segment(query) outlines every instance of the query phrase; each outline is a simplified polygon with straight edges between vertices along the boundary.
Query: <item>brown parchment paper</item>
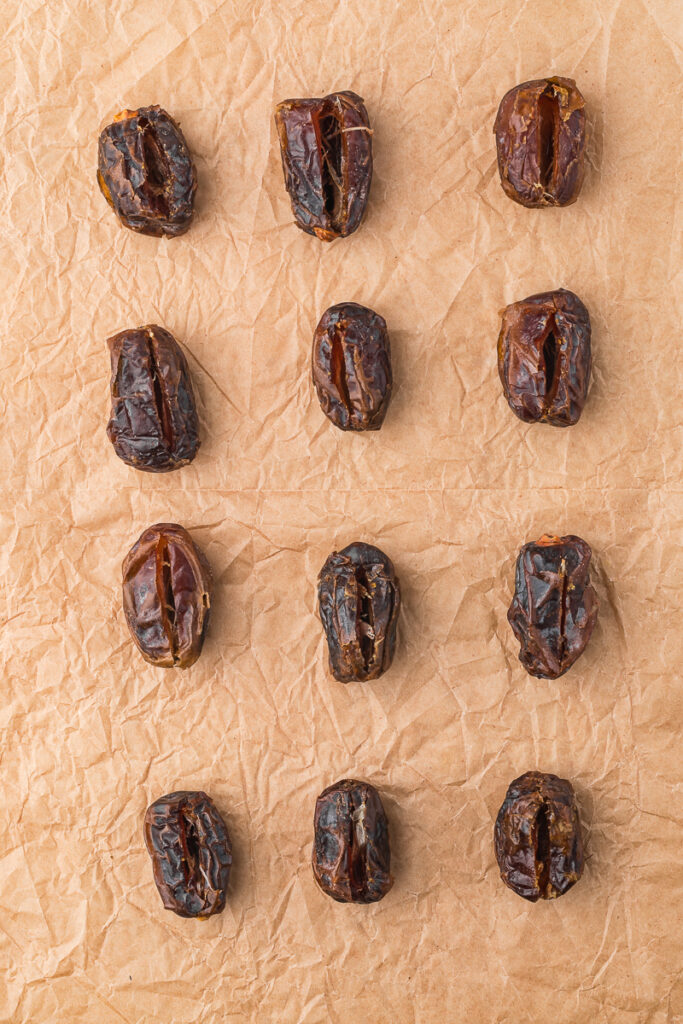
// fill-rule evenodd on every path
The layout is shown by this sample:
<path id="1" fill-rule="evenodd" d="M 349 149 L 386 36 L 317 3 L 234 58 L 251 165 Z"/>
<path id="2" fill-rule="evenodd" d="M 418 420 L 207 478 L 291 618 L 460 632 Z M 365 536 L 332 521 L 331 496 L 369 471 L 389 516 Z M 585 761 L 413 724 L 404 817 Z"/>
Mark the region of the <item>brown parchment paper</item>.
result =
<path id="1" fill-rule="evenodd" d="M 159 0 L 5 0 L 1 16 L 1 385 L 0 1019 L 15 1022 L 164 1022 L 607 1024 L 661 1024 L 682 1019 L 681 944 L 681 474 L 680 229 L 676 203 L 680 142 L 680 9 L 675 0 L 337 2 Z M 326 246 L 293 226 L 272 118 L 276 101 L 350 87 L 364 96 L 374 129 L 375 173 L 367 219 L 355 236 Z M 150 321 L 169 328 L 186 347 L 199 398 L 204 444 L 191 467 L 157 478 L 127 469 L 107 442 L 109 334 Z M 506 407 L 497 376 L 494 350 L 503 305 L 557 285 L 578 292 L 594 324 L 594 380 L 582 422 L 569 430 L 523 425 Z M 201 660 L 187 672 L 156 670 L 142 662 L 126 631 L 119 593 L 121 559 L 144 527 L 162 519 L 185 524 L 209 556 L 217 582 L 213 622 Z M 551 74 L 574 76 L 587 100 L 592 132 L 587 179 L 578 204 L 565 210 L 528 211 L 507 200 L 498 184 L 492 126 L 500 96 L 519 81 Z M 98 132 L 119 109 L 157 102 L 179 119 L 199 166 L 197 219 L 188 236 L 170 241 L 139 237 L 120 227 L 94 184 Z M 557 684 L 527 677 L 505 618 L 517 549 L 546 531 L 579 533 L 593 546 L 601 618 L 587 653 Z M 329 678 L 315 602 L 315 578 L 329 551 L 356 538 L 379 544 L 394 560 L 405 592 L 399 652 L 392 670 L 376 684 L 343 686 Z M 527 905 L 500 883 L 492 849 L 492 822 L 511 779 L 534 767 L 573 779 L 587 836 L 586 875 L 569 895 L 552 904 Z M 235 863 L 226 912 L 206 922 L 184 921 L 161 909 L 140 827 L 149 801 L 177 788 L 203 788 L 216 800 L 233 836 Z M 308 375 L 312 332 L 325 307 L 342 299 L 363 302 L 386 316 L 397 385 L 384 427 L 372 436 L 341 435 L 322 417 Z M 373 781 L 389 809 L 396 884 L 383 903 L 368 908 L 334 905 L 313 883 L 309 862 L 315 797 L 345 775 Z"/>

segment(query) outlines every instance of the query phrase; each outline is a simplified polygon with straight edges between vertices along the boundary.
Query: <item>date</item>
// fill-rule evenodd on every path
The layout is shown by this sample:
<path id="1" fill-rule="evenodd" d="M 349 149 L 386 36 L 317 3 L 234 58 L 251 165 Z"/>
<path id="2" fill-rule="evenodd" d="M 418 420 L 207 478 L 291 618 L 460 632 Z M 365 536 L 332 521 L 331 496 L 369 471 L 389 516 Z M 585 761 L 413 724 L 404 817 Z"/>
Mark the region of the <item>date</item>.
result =
<path id="1" fill-rule="evenodd" d="M 321 318 L 314 335 L 312 359 L 312 377 L 323 413 L 340 429 L 346 431 L 379 430 L 385 418 L 393 385 L 390 344 L 385 320 L 371 309 L 348 301 L 328 308 Z"/>
<path id="2" fill-rule="evenodd" d="M 148 807 L 144 821 L 144 837 L 146 846 L 152 860 L 154 879 L 164 907 L 182 917 L 205 919 L 224 910 L 232 862 L 231 842 L 224 821 L 210 797 L 202 791 L 179 791 L 161 797 Z"/>
<path id="3" fill-rule="evenodd" d="M 504 193 L 519 204 L 529 208 L 568 206 L 577 200 L 585 174 L 584 157 L 586 134 L 585 102 L 573 79 L 552 77 L 523 83 L 510 90 L 501 101 L 494 126 L 499 173 Z"/>
<path id="4" fill-rule="evenodd" d="M 521 646 L 519 659 L 528 673 L 539 678 L 557 679 L 567 672 L 584 651 L 591 637 L 598 615 L 598 601 L 596 592 L 590 581 L 589 569 L 592 554 L 590 546 L 581 538 L 571 535 L 563 537 L 544 535 L 536 542 L 526 544 L 519 553 L 516 564 L 515 591 L 507 616 L 514 633 Z"/>
<path id="5" fill-rule="evenodd" d="M 525 422 L 541 422 L 560 427 L 572 426 L 579 420 L 587 397 L 592 363 L 591 350 L 591 327 L 588 309 L 572 291 L 559 289 L 534 295 L 507 306 L 503 313 L 502 326 L 498 340 L 498 370 L 507 402 L 514 413 Z"/>
<path id="6" fill-rule="evenodd" d="M 372 176 L 372 133 L 367 112 L 362 99 L 351 91 L 331 93 L 323 98 L 293 99 L 282 101 L 276 108 L 275 118 L 280 144 L 285 183 L 291 202 L 296 223 L 304 231 L 326 241 L 350 235 L 360 224 L 366 207 Z"/>
<path id="7" fill-rule="evenodd" d="M 327 640 L 330 672 L 338 682 L 365 681 L 377 679 L 390 667 L 395 651 L 398 614 L 400 609 L 400 586 L 392 562 L 380 549 L 362 542 L 354 542 L 339 552 L 333 552 L 325 562 L 318 579 L 319 612 Z"/>
<path id="8" fill-rule="evenodd" d="M 154 666 L 186 668 L 194 664 L 201 652 L 209 622 L 212 586 L 212 578 L 209 565 L 200 549 L 196 546 L 187 530 L 177 524 L 159 523 L 145 530 L 126 557 L 122 565 L 124 611 L 130 632 L 143 657 Z"/>
<path id="9" fill-rule="evenodd" d="M 147 472 L 168 472 L 191 462 L 200 447 L 198 419 L 190 374 L 186 359 L 179 345 L 170 333 L 155 324 L 135 329 L 126 330 L 108 339 L 111 367 L 111 415 L 106 431 L 117 455 L 129 466 Z"/>
<path id="10" fill-rule="evenodd" d="M 196 171 L 185 139 L 178 125 L 166 111 L 156 105 L 133 110 L 124 110 L 115 116 L 113 123 L 104 128 L 99 137 L 97 180 L 101 191 L 123 225 L 139 233 L 148 235 L 174 237 L 187 231 L 192 221 L 197 183 Z"/>
<path id="11" fill-rule="evenodd" d="M 315 879 L 321 890 L 338 902 L 367 904 L 379 901 L 388 893 L 394 883 L 390 873 L 390 849 L 387 817 L 378 792 L 371 784 L 345 779 L 325 789 L 316 802 L 314 821 L 314 840 L 312 864 Z"/>
<path id="12" fill-rule="evenodd" d="M 511 783 L 497 816 L 494 832 L 495 853 L 503 882 L 518 895 L 532 902 L 542 899 L 553 899 L 566 893 L 581 877 L 584 863 L 582 834 L 573 787 L 570 782 L 551 774 L 531 770 Z"/>

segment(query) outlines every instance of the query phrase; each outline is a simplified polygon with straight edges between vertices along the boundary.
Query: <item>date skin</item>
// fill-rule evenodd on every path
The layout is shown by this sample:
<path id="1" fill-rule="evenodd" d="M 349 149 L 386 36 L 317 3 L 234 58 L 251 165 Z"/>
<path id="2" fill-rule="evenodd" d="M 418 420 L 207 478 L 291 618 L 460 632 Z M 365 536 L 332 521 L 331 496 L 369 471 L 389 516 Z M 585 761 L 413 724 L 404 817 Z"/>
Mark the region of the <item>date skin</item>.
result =
<path id="1" fill-rule="evenodd" d="M 337 681 L 344 683 L 377 679 L 390 667 L 396 646 L 397 621 L 400 608 L 400 586 L 392 562 L 380 549 L 362 542 L 354 542 L 339 552 L 333 552 L 326 561 L 319 575 L 318 584 L 319 611 L 327 640 L 330 671 Z"/>
<path id="2" fill-rule="evenodd" d="M 312 356 L 312 375 L 319 402 L 324 413 L 339 429 L 346 431 L 379 430 L 386 415 L 393 384 L 389 338 L 385 320 L 371 309 L 355 303 L 348 302 L 329 307 L 323 315 L 315 331 Z"/>
<path id="3" fill-rule="evenodd" d="M 316 802 L 314 821 L 314 840 L 312 864 L 315 879 L 322 891 L 338 902 L 368 904 L 381 900 L 393 886 L 393 880 L 390 873 L 390 849 L 387 817 L 378 792 L 371 784 L 345 779 L 325 789 Z"/>
<path id="4" fill-rule="evenodd" d="M 516 565 L 515 591 L 507 616 L 514 633 L 521 646 L 519 659 L 528 673 L 538 678 L 557 679 L 569 670 L 584 651 L 591 637 L 598 615 L 597 595 L 590 581 L 589 569 L 592 552 L 590 546 L 581 538 L 571 535 L 563 537 L 545 535 L 536 542 L 526 544 L 519 553 Z"/>
<path id="5" fill-rule="evenodd" d="M 584 861 L 581 828 L 572 783 L 551 774 L 531 770 L 511 783 L 497 816 L 494 832 L 495 853 L 503 882 L 518 895 L 532 902 L 557 898 L 567 892 L 582 876 Z"/>
<path id="6" fill-rule="evenodd" d="M 528 208 L 568 206 L 577 200 L 584 177 L 584 157 L 586 134 L 585 102 L 573 79 L 552 77 L 523 83 L 510 90 L 501 100 L 494 127 L 499 172 L 504 193 L 519 204 Z"/>
<path id="7" fill-rule="evenodd" d="M 123 561 L 123 605 L 128 626 L 134 641 L 145 659 L 155 666 L 167 668 L 186 668 L 194 664 L 201 652 L 209 621 L 212 589 L 212 577 L 208 562 L 187 531 L 177 524 L 160 523 L 146 529 Z"/>
<path id="8" fill-rule="evenodd" d="M 159 106 L 150 106 L 134 110 L 125 110 L 116 115 L 112 124 L 104 128 L 99 137 L 97 182 L 103 195 L 123 225 L 141 234 L 172 237 L 186 233 L 192 221 L 197 184 L 196 171 L 185 139 L 178 125 L 168 113 Z"/>
<path id="9" fill-rule="evenodd" d="M 571 291 L 560 289 L 534 295 L 510 305 L 504 310 L 497 349 L 499 374 L 507 402 L 514 413 L 525 422 L 540 422 L 559 427 L 571 426 L 579 420 L 587 397 L 592 363 L 591 348 L 591 326 L 588 311 L 579 298 Z"/>
<path id="10" fill-rule="evenodd" d="M 199 425 L 189 368 L 182 350 L 171 334 L 157 325 L 147 325 L 137 329 L 126 330 L 108 339 L 111 365 L 111 415 L 106 431 L 117 455 L 129 466 L 147 472 L 168 472 L 191 462 L 199 448 Z"/>
<path id="11" fill-rule="evenodd" d="M 161 797 L 148 807 L 144 821 L 144 837 L 146 846 L 152 860 L 154 880 L 165 908 L 184 918 L 205 919 L 224 910 L 232 860 L 231 843 L 225 823 L 211 799 L 202 791 L 179 791 Z"/>
<path id="12" fill-rule="evenodd" d="M 280 144 L 285 184 L 289 194 L 296 223 L 304 231 L 326 241 L 350 235 L 360 224 L 366 207 L 372 176 L 372 133 L 367 112 L 362 99 L 352 92 L 345 91 L 318 98 L 286 100 L 277 105 L 275 118 Z"/>

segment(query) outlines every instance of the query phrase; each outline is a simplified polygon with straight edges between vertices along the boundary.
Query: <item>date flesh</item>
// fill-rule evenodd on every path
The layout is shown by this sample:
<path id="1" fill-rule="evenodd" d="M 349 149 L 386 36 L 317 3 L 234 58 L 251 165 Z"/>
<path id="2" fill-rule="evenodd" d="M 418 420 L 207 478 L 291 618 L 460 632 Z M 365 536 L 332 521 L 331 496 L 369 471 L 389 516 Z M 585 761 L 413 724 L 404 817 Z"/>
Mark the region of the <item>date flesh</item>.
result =
<path id="1" fill-rule="evenodd" d="M 231 843 L 225 823 L 211 799 L 202 791 L 179 791 L 161 797 L 148 807 L 144 821 L 144 835 L 146 846 L 152 860 L 154 880 L 165 908 L 182 917 L 204 919 L 221 912 L 224 908 L 232 861 Z"/>
<path id="2" fill-rule="evenodd" d="M 387 411 L 393 384 L 391 362 L 390 344 L 385 320 L 367 307 L 349 302 L 329 307 L 323 315 L 315 331 L 312 358 L 312 377 L 323 413 L 340 429 L 358 431 L 380 429 Z"/>
<path id="3" fill-rule="evenodd" d="M 197 186 L 196 171 L 185 139 L 178 125 L 168 113 L 157 105 L 133 110 L 124 110 L 115 116 L 113 123 L 104 128 L 99 137 L 97 178 L 100 189 L 123 225 L 139 233 L 155 236 L 176 236 L 188 231 L 193 217 L 194 198 Z"/>
<path id="4" fill-rule="evenodd" d="M 504 192 L 517 203 L 529 208 L 571 205 L 578 197 L 584 177 L 584 159 L 586 128 L 585 101 L 572 79 L 554 77 L 526 82 L 510 90 L 501 101 L 494 126 L 499 173 Z"/>
<path id="5" fill-rule="evenodd" d="M 201 652 L 209 621 L 212 584 L 211 570 L 203 554 L 183 527 L 176 524 L 160 523 L 146 529 L 123 561 L 123 605 L 128 626 L 134 641 L 145 659 L 155 666 L 186 668 L 194 664 Z"/>
<path id="6" fill-rule="evenodd" d="M 387 817 L 377 789 L 367 783 L 346 779 L 326 788 L 316 801 L 314 821 L 314 840 L 312 864 L 315 879 L 322 891 L 338 902 L 368 904 L 381 900 L 393 886 L 393 880 L 390 873 L 390 849 Z"/>
<path id="7" fill-rule="evenodd" d="M 598 616 L 597 594 L 590 581 L 589 569 L 592 552 L 590 546 L 581 538 L 571 535 L 563 537 L 545 535 L 536 542 L 526 544 L 519 553 L 516 564 L 515 593 L 506 616 L 521 647 L 519 659 L 528 673 L 539 678 L 558 679 L 575 663 L 588 644 Z"/>
<path id="8" fill-rule="evenodd" d="M 292 99 L 278 103 L 275 115 L 286 187 L 289 194 L 296 223 L 304 231 L 326 241 L 347 236 L 358 228 L 366 207 L 372 176 L 372 136 L 367 111 L 361 98 L 352 92 L 343 91 L 322 98 Z"/>
<path id="9" fill-rule="evenodd" d="M 343 683 L 377 679 L 390 667 L 395 650 L 397 623 L 400 606 L 400 585 L 391 561 L 379 548 L 360 542 L 354 542 L 339 552 L 333 552 L 326 561 L 319 575 L 318 584 L 319 612 L 327 639 L 330 670 L 335 679 Z"/>
<path id="10" fill-rule="evenodd" d="M 107 429 L 107 434 L 118 456 L 128 465 L 145 472 L 167 472 L 178 468 L 192 461 L 200 447 L 198 419 L 189 369 L 183 352 L 171 334 L 157 325 L 148 325 L 137 329 L 126 330 L 108 339 L 111 365 L 111 414 Z"/>
<path id="11" fill-rule="evenodd" d="M 583 410 L 588 390 L 592 363 L 591 350 L 591 328 L 588 310 L 577 296 L 569 290 L 560 289 L 534 295 L 510 305 L 504 310 L 498 344 L 498 370 L 507 402 L 514 413 L 525 422 L 542 422 L 564 428 L 577 422 Z"/>
<path id="12" fill-rule="evenodd" d="M 511 783 L 497 816 L 494 832 L 495 853 L 503 882 L 520 896 L 532 902 L 542 899 L 553 899 L 567 892 L 581 877 L 583 870 L 583 846 L 581 828 L 573 788 L 570 782 L 551 774 L 531 770 Z"/>

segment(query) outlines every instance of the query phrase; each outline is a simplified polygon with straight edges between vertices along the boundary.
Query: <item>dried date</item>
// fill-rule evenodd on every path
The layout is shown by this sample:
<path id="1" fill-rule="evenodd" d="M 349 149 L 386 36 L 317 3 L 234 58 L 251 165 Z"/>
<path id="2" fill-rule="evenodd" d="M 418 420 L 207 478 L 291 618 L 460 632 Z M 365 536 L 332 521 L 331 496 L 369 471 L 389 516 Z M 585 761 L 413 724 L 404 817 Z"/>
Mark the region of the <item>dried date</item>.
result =
<path id="1" fill-rule="evenodd" d="M 379 548 L 360 542 L 355 542 L 328 557 L 319 575 L 318 584 L 319 612 L 327 639 L 330 670 L 335 679 L 343 683 L 377 679 L 390 667 L 395 650 L 397 623 L 400 606 L 400 585 L 391 561 Z"/>
<path id="2" fill-rule="evenodd" d="M 326 309 L 315 331 L 312 358 L 312 377 L 323 413 L 340 429 L 358 431 L 380 429 L 386 414 L 393 384 L 391 362 L 390 343 L 385 320 L 371 309 L 355 303 L 342 303 Z"/>
<path id="3" fill-rule="evenodd" d="M 591 370 L 591 326 L 588 311 L 579 298 L 571 291 L 560 289 L 534 295 L 510 305 L 503 311 L 502 326 L 498 340 L 498 370 L 507 402 L 515 414 L 524 422 L 541 422 L 560 427 L 572 425 L 579 419 L 587 397 Z"/>
<path id="4" fill-rule="evenodd" d="M 148 807 L 144 821 L 144 835 L 146 846 L 152 860 L 154 880 L 165 908 L 182 917 L 204 919 L 221 912 L 224 908 L 232 861 L 231 842 L 224 822 L 213 802 L 203 791 L 179 791 L 161 797 Z"/>
<path id="5" fill-rule="evenodd" d="M 585 101 L 573 80 L 556 77 L 526 82 L 510 90 L 501 100 L 494 127 L 499 172 L 504 193 L 518 203 L 529 208 L 571 205 L 578 197 L 584 177 L 584 159 L 586 128 Z"/>
<path id="6" fill-rule="evenodd" d="M 189 369 L 181 348 L 170 333 L 155 324 L 135 329 L 126 330 L 108 339 L 111 365 L 111 415 L 106 431 L 118 456 L 128 465 L 147 472 L 168 472 L 191 462 L 200 447 L 198 419 Z"/>
<path id="7" fill-rule="evenodd" d="M 123 606 L 129 629 L 137 646 L 146 660 L 155 666 L 186 668 L 194 664 L 201 652 L 209 621 L 212 585 L 211 571 L 205 557 L 184 528 L 176 524 L 160 523 L 146 529 L 123 561 Z"/>
<path id="8" fill-rule="evenodd" d="M 347 236 L 358 228 L 366 207 L 372 176 L 372 136 L 367 111 L 361 98 L 352 92 L 343 91 L 322 98 L 292 99 L 281 102 L 276 109 L 275 118 L 280 144 L 285 183 L 291 202 L 296 223 L 304 231 L 326 241 Z"/>
<path id="9" fill-rule="evenodd" d="M 520 896 L 532 902 L 542 899 L 553 899 L 567 892 L 581 877 L 583 870 L 583 846 L 581 828 L 572 783 L 553 775 L 532 770 L 511 783 L 497 816 L 494 832 L 495 853 L 503 882 Z"/>
<path id="10" fill-rule="evenodd" d="M 598 612 L 597 594 L 590 581 L 589 569 L 592 552 L 590 546 L 581 538 L 571 535 L 563 537 L 545 535 L 536 542 L 526 544 L 519 553 L 516 564 L 515 591 L 507 616 L 514 633 L 521 646 L 519 659 L 528 673 L 539 678 L 556 679 L 565 673 L 576 661 L 586 648 L 596 623 Z"/>
<path id="11" fill-rule="evenodd" d="M 133 110 L 125 110 L 116 115 L 112 124 L 104 128 L 99 137 L 97 178 L 100 189 L 123 225 L 145 235 L 174 237 L 187 231 L 193 218 L 194 198 L 197 186 L 196 171 L 185 139 L 178 125 L 168 113 L 157 105 Z"/>
<path id="12" fill-rule="evenodd" d="M 338 902 L 368 904 L 381 900 L 393 886 L 393 880 L 390 873 L 390 848 L 387 816 L 377 790 L 368 783 L 345 779 L 325 789 L 316 802 L 314 821 L 314 839 L 312 862 L 314 877 L 321 890 Z"/>

